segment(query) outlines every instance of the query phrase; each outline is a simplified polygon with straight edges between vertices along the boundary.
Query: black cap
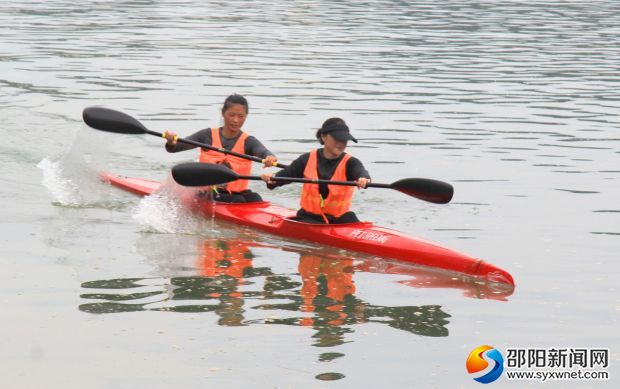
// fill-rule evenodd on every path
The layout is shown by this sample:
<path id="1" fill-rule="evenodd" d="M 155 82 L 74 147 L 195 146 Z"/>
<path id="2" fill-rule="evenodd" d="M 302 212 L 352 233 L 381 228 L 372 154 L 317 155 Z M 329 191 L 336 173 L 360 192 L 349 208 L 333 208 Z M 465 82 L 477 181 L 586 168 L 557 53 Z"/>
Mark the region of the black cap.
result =
<path id="1" fill-rule="evenodd" d="M 336 140 L 341 141 L 346 141 L 351 140 L 356 143 L 358 142 L 357 139 L 352 136 L 347 125 L 343 123 L 333 123 L 321 129 L 321 134 L 329 134 L 333 136 Z"/>

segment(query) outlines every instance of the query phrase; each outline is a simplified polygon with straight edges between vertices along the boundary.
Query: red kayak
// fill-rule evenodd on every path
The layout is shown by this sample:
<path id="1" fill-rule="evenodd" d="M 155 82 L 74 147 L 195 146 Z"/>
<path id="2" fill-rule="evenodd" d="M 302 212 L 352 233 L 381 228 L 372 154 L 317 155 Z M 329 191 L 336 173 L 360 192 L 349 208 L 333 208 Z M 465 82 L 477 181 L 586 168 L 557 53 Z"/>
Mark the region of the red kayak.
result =
<path id="1" fill-rule="evenodd" d="M 370 222 L 365 222 L 331 225 L 304 223 L 289 219 L 296 215 L 296 211 L 274 205 L 268 202 L 232 204 L 215 202 L 191 195 L 191 201 L 183 201 L 195 212 L 211 217 L 250 227 L 276 235 L 297 239 L 313 241 L 322 244 L 402 261 L 414 264 L 444 269 L 480 278 L 492 282 L 497 282 L 514 285 L 514 280 L 508 272 L 484 261 L 455 251 L 425 240 L 407 235 L 397 231 L 374 225 Z M 147 196 L 159 188 L 161 183 L 149 180 L 121 177 L 107 173 L 100 173 L 101 179 L 124 190 L 143 196 Z"/>

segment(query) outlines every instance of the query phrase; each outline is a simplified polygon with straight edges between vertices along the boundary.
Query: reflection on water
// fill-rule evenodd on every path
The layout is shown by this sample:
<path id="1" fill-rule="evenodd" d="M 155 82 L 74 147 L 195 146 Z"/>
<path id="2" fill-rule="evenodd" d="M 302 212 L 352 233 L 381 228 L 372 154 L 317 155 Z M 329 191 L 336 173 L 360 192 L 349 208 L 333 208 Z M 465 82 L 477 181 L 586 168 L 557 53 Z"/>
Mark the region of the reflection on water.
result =
<path id="1" fill-rule="evenodd" d="M 270 274 L 269 269 L 247 269 L 242 280 L 226 275 L 214 277 L 180 277 L 167 280 L 143 279 L 136 278 L 90 281 L 82 284 L 82 288 L 104 290 L 80 295 L 85 299 L 105 300 L 101 302 L 80 305 L 80 310 L 92 313 L 107 313 L 145 311 L 196 312 L 214 312 L 218 317 L 218 324 L 224 326 L 241 326 L 253 324 L 280 324 L 312 327 L 317 330 L 315 346 L 332 346 L 344 343 L 343 335 L 350 331 L 340 327 L 373 322 L 382 323 L 394 328 L 425 336 L 448 336 L 445 319 L 449 316 L 436 305 L 395 307 L 376 306 L 348 294 L 339 298 L 328 296 L 330 287 L 338 289 L 344 285 L 329 285 L 329 276 L 320 273 L 315 280 L 301 284 L 289 276 Z M 260 318 L 248 318 L 246 314 L 248 309 L 260 310 L 270 315 Z M 313 289 L 316 293 L 311 297 L 304 289 Z M 151 290 L 157 280 L 160 290 Z M 147 299 L 147 302 L 134 302 Z"/>
<path id="2" fill-rule="evenodd" d="M 104 313 L 142 311 L 146 310 L 180 312 L 213 312 L 219 317 L 218 324 L 225 326 L 241 326 L 253 324 L 279 324 L 312 327 L 317 331 L 315 346 L 331 346 L 343 343 L 344 334 L 350 331 L 341 327 L 372 322 L 376 322 L 424 336 L 448 336 L 445 319 L 449 316 L 437 305 L 395 307 L 377 306 L 355 297 L 354 272 L 373 267 L 367 262 L 355 263 L 355 259 L 324 257 L 307 252 L 300 254 L 297 274 L 276 274 L 269 268 L 252 266 L 253 255 L 248 244 L 222 240 L 206 240 L 197 262 L 198 275 L 167 278 L 132 278 L 90 281 L 82 284 L 83 288 L 100 290 L 95 293 L 84 293 L 81 297 L 85 299 L 105 300 L 101 302 L 82 304 L 79 309 L 93 313 Z M 248 314 L 249 309 L 264 312 L 260 315 Z"/>
<path id="3" fill-rule="evenodd" d="M 351 341 L 350 336 L 359 326 L 369 323 L 378 323 L 419 336 L 442 337 L 448 336 L 449 315 L 438 305 L 383 306 L 356 297 L 355 275 L 363 272 L 400 275 L 406 278 L 397 283 L 417 288 L 452 288 L 462 290 L 467 297 L 503 300 L 513 292 L 505 286 L 483 283 L 444 272 L 369 258 L 363 259 L 348 257 L 330 250 L 320 251 L 285 245 L 283 251 L 294 251 L 299 257 L 295 271 L 285 272 L 254 265 L 256 254 L 252 251 L 261 248 L 274 249 L 267 244 L 243 239 L 200 239 L 196 246 L 198 254 L 191 270 L 196 275 L 167 277 L 109 279 L 84 282 L 81 298 L 89 301 L 78 306 L 81 311 L 97 314 L 146 311 L 160 311 L 186 313 L 208 312 L 215 315 L 219 326 L 282 325 L 312 328 L 312 345 L 316 347 L 335 347 Z M 345 355 L 337 352 L 325 352 L 318 359 L 327 362 Z M 339 373 L 326 373 L 317 379 L 337 379 Z"/>

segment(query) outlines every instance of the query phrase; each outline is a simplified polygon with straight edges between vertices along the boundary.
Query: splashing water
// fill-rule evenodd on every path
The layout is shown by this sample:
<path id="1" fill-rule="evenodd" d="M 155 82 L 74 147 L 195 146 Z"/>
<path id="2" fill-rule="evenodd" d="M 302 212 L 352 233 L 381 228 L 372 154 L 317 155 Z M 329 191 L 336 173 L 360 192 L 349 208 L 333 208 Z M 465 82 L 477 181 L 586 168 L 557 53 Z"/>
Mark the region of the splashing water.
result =
<path id="1" fill-rule="evenodd" d="M 105 163 L 108 157 L 106 149 L 100 146 L 108 143 L 101 140 L 106 136 L 83 129 L 78 131 L 76 137 L 67 151 L 56 156 L 43 158 L 36 166 L 43 171 L 42 183 L 54 199 L 54 203 L 62 206 L 77 207 L 102 206 L 107 207 L 116 207 L 110 204 L 109 190 L 101 190 L 105 187 L 96 176 L 100 164 Z"/>
<path id="2" fill-rule="evenodd" d="M 141 200 L 133 214 L 133 219 L 139 222 L 142 227 L 142 232 L 149 232 L 173 234 L 178 233 L 197 235 L 205 231 L 209 222 L 192 214 L 183 205 L 179 200 L 182 191 L 185 191 L 185 196 L 190 189 L 182 187 L 175 183 L 171 177 L 168 177 L 157 191 Z"/>
<path id="3" fill-rule="evenodd" d="M 63 173 L 61 161 L 53 161 L 45 158 L 35 165 L 43 171 L 42 183 L 47 189 L 55 200 L 57 202 L 64 205 L 78 205 L 80 201 L 78 196 L 79 190 L 77 186 L 70 178 L 66 178 Z"/>
<path id="4" fill-rule="evenodd" d="M 126 193 L 113 189 L 98 178 L 98 173 L 110 163 L 110 152 L 107 146 L 112 143 L 109 139 L 110 135 L 103 132 L 92 131 L 83 124 L 68 150 L 54 157 L 43 158 L 37 165 L 43 172 L 42 183 L 51 195 L 55 204 L 65 207 L 94 207 L 112 209 L 124 208 L 128 203 L 135 203 L 135 198 L 128 199 Z M 162 183 L 161 187 L 151 195 L 141 199 L 133 211 L 132 218 L 140 224 L 142 232 L 172 234 L 178 233 L 196 235 L 213 232 L 213 221 L 205 220 L 194 215 L 187 210 L 180 199 L 185 196 L 194 195 L 193 189 L 180 186 L 169 176 Z"/>

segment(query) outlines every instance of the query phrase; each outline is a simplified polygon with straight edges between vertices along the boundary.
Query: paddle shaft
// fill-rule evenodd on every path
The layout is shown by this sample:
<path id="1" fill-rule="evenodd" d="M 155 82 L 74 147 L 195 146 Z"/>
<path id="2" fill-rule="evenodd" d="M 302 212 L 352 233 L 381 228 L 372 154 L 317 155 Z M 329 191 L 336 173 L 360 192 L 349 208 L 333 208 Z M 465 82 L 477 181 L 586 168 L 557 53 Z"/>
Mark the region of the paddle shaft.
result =
<path id="1" fill-rule="evenodd" d="M 188 139 L 177 137 L 176 141 L 188 144 L 222 153 L 232 155 L 237 157 L 246 159 L 261 163 L 264 163 L 264 160 L 258 157 L 248 155 L 228 150 L 224 148 L 219 148 L 212 146 L 199 142 Z M 160 137 L 166 138 L 164 133 L 160 133 L 152 130 L 145 129 L 144 132 L 153 135 Z M 285 168 L 289 166 L 277 162 L 276 167 Z"/>
<path id="2" fill-rule="evenodd" d="M 349 181 L 336 181 L 321 179 L 309 179 L 290 177 L 280 177 L 272 176 L 270 179 L 273 181 L 288 182 L 303 183 L 320 184 L 325 183 L 323 184 L 346 186 L 357 186 L 357 182 Z M 367 187 L 387 188 L 391 188 L 390 184 L 368 183 Z M 262 180 L 261 176 L 250 176 L 238 175 L 237 179 L 256 180 Z"/>
<path id="3" fill-rule="evenodd" d="M 261 176 L 240 175 L 223 165 L 190 162 L 173 166 L 172 175 L 176 182 L 185 186 L 200 186 L 219 185 L 238 180 L 262 180 Z M 449 184 L 436 180 L 420 178 L 406 178 L 394 182 L 390 184 L 368 183 L 366 187 L 393 189 L 425 201 L 442 204 L 449 202 L 453 194 L 453 187 Z M 357 186 L 358 182 L 350 181 L 335 181 L 324 179 L 312 179 L 300 177 L 286 177 L 270 176 L 271 180 L 276 182 L 291 183 L 318 184 L 349 186 Z"/>

